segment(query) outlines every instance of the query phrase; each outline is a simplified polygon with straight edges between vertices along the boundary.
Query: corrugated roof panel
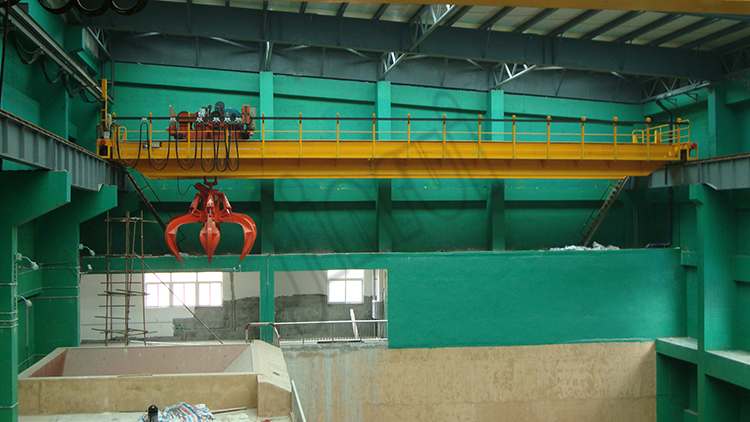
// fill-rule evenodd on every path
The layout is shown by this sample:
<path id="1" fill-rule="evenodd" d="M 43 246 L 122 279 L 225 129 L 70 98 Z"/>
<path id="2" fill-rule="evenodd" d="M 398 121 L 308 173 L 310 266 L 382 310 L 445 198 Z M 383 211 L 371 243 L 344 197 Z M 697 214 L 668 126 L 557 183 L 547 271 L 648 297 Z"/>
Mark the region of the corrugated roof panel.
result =
<path id="1" fill-rule="evenodd" d="M 620 11 L 604 10 L 571 29 L 565 35 L 576 38 L 584 34 L 588 33 L 617 18 L 627 12 Z"/>
<path id="2" fill-rule="evenodd" d="M 390 4 L 381 18 L 381 20 L 399 22 L 406 22 L 412 15 L 418 11 L 421 5 L 407 4 Z"/>
<path id="3" fill-rule="evenodd" d="M 498 12 L 501 8 L 489 6 L 474 6 L 453 26 L 462 27 L 469 27 L 474 28 L 484 22 Z"/>
<path id="4" fill-rule="evenodd" d="M 614 39 L 638 29 L 663 17 L 668 15 L 664 13 L 648 12 L 640 15 L 610 30 L 594 39 L 605 40 Z"/>
<path id="5" fill-rule="evenodd" d="M 710 42 L 702 46 L 702 49 L 713 49 L 740 39 L 750 36 L 750 28 L 746 28 L 736 32 L 727 36 Z"/>
<path id="6" fill-rule="evenodd" d="M 679 30 L 685 27 L 703 19 L 702 17 L 690 16 L 683 16 L 660 27 L 638 37 L 637 41 L 643 41 L 643 43 L 659 38 Z"/>
<path id="7" fill-rule="evenodd" d="M 585 11 L 581 9 L 556 9 L 554 12 L 535 24 L 528 30 L 524 32 L 543 35 L 555 28 L 556 28 L 574 18 Z"/>
<path id="8" fill-rule="evenodd" d="M 721 20 L 691 33 L 673 40 L 673 46 L 682 45 L 696 40 L 729 27 L 738 23 L 738 21 L 728 20 Z"/>
<path id="9" fill-rule="evenodd" d="M 345 12 L 345 17 L 370 19 L 378 9 L 381 5 L 377 3 L 350 3 L 347 8 Z"/>
<path id="10" fill-rule="evenodd" d="M 493 26 L 493 29 L 497 30 L 508 31 L 512 30 L 536 14 L 543 10 L 542 8 L 537 8 L 517 7 L 512 10 Z M 499 7 L 497 11 L 502 10 Z"/>
<path id="11" fill-rule="evenodd" d="M 311 13 L 315 14 L 331 16 L 336 15 L 342 3 L 315 2 L 309 2 L 306 9 L 306 13 Z M 296 2 L 296 7 L 292 10 L 299 10 L 300 6 L 300 2 Z M 277 2 L 279 3 L 285 3 L 287 2 Z M 277 3 L 275 0 L 272 4 L 273 3 Z"/>

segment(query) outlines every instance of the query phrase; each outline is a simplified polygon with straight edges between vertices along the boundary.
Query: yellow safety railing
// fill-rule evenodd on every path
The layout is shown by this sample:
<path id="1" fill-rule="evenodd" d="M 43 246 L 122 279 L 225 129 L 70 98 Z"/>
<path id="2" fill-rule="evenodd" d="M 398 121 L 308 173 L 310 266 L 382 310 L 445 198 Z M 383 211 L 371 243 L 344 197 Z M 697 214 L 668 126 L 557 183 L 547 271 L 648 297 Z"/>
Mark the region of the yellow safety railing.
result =
<path id="1" fill-rule="evenodd" d="M 261 122 L 249 139 L 232 138 L 233 123 L 215 122 L 213 139 L 206 139 L 198 128 L 198 124 L 207 125 L 212 123 L 190 122 L 188 130 L 177 130 L 162 118 L 118 118 L 113 115 L 113 139 L 118 143 L 141 142 L 151 156 L 171 143 L 182 152 L 203 142 L 217 142 L 230 143 L 251 141 L 260 144 L 256 157 L 266 158 L 267 142 L 298 142 L 298 158 L 305 158 L 307 142 L 335 142 L 335 157 L 339 158 L 348 141 L 372 142 L 372 158 L 376 157 L 376 145 L 381 142 L 403 142 L 407 160 L 412 158 L 417 142 L 438 142 L 442 144 L 442 157 L 447 158 L 451 143 L 475 143 L 477 159 L 485 158 L 483 143 L 504 142 L 510 143 L 510 158 L 516 159 L 524 143 L 536 142 L 546 149 L 546 159 L 555 159 L 553 145 L 560 143 L 580 144 L 580 159 L 587 159 L 586 144 L 613 144 L 611 158 L 617 161 L 621 143 L 645 144 L 648 151 L 651 145 L 690 145 L 690 121 L 677 119 L 676 123 L 653 125 L 650 118 L 643 122 L 621 122 L 616 116 L 612 120 L 558 119 L 547 116 L 543 119 L 520 119 L 514 115 L 509 119 L 488 119 L 479 114 L 476 118 L 447 118 L 445 114 L 440 118 L 415 118 L 409 114 L 404 118 L 379 118 L 375 116 L 363 118 L 346 118 L 337 113 L 335 118 L 305 118 L 301 113 L 296 117 L 267 117 L 263 114 L 255 119 Z M 142 125 L 137 129 L 125 126 L 137 121 Z M 113 148 L 118 156 L 113 152 L 109 158 L 119 158 L 118 148 Z M 165 130 L 155 130 L 163 121 Z M 268 122 L 274 122 L 274 130 L 269 129 Z M 223 134 L 219 139 L 215 139 L 217 133 Z"/>

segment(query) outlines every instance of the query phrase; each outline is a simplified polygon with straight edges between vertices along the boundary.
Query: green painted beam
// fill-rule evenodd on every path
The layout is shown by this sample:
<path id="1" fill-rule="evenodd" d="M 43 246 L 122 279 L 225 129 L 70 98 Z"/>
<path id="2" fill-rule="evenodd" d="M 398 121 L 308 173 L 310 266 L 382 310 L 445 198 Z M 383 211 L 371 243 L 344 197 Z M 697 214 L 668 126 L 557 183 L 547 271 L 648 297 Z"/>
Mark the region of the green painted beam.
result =
<path id="1" fill-rule="evenodd" d="M 640 121 L 645 120 L 640 105 L 633 105 L 553 98 L 506 94 L 504 100 L 505 112 L 507 119 L 512 115 L 527 115 L 543 117 L 549 115 L 553 118 L 569 118 L 578 119 L 583 116 L 592 119 L 610 120 L 615 116 L 621 121 Z"/>
<path id="2" fill-rule="evenodd" d="M 341 179 L 310 179 L 304 180 L 286 179 L 286 180 L 275 180 L 274 197 L 274 202 L 323 202 L 327 203 L 336 202 L 373 202 L 377 199 L 378 179 L 355 179 L 351 180 Z"/>
<path id="3" fill-rule="evenodd" d="M 698 351 L 697 340 L 689 338 L 661 338 L 656 340 L 656 352 L 686 362 L 694 364 L 698 364 Z"/>
<path id="4" fill-rule="evenodd" d="M 746 107 L 749 100 L 750 102 L 750 91 L 746 88 L 745 84 L 749 80 L 745 77 L 743 80 L 735 81 L 729 81 L 725 82 L 727 87 L 725 97 L 725 105 L 734 107 L 739 106 Z"/>
<path id="5" fill-rule="evenodd" d="M 669 98 L 669 101 L 662 101 L 663 104 L 675 113 L 675 117 L 682 117 L 682 109 L 695 106 L 695 105 L 704 104 L 708 101 L 709 91 L 707 88 L 703 88 L 688 94 L 683 94 Z M 643 104 L 643 115 L 652 118 L 664 112 L 654 101 Z"/>
<path id="6" fill-rule="evenodd" d="M 70 173 L 66 172 L 34 171 L 25 171 L 23 172 L 6 172 L 0 173 L 0 192 L 5 200 L 0 206 L 0 213 L 4 216 L 6 225 L 16 226 L 26 223 L 71 201 L 71 180 Z"/>
<path id="7" fill-rule="evenodd" d="M 697 252 L 686 250 L 681 250 L 681 265 L 688 267 L 697 267 L 700 261 L 700 256 Z"/>
<path id="8" fill-rule="evenodd" d="M 334 100 L 338 102 L 356 102 L 373 103 L 376 93 L 376 84 L 369 82 L 348 81 L 338 80 L 332 80 L 317 78 L 303 78 L 292 76 L 274 75 L 274 95 L 281 96 L 307 98 L 313 98 L 317 100 Z M 341 117 L 363 117 L 361 116 L 348 116 L 344 107 L 342 105 Z M 310 117 L 323 117 L 321 116 L 307 116 Z"/>
<path id="9" fill-rule="evenodd" d="M 442 111 L 443 110 L 448 111 L 461 110 L 475 114 L 485 113 L 487 108 L 487 94 L 483 92 L 452 90 L 402 85 L 392 85 L 391 90 L 391 101 L 393 105 L 404 106 L 414 108 L 424 108 L 427 106 Z M 401 116 L 393 115 L 394 118 L 406 118 L 406 115 Z"/>
<path id="10" fill-rule="evenodd" d="M 258 92 L 260 88 L 259 75 L 255 73 L 201 69 L 195 68 L 181 68 L 176 72 L 174 67 L 154 65 L 145 65 L 117 62 L 115 66 L 115 73 L 118 85 L 124 86 L 133 85 L 140 85 L 145 86 L 156 85 L 194 91 L 197 86 L 205 86 L 210 80 L 210 90 L 216 92 Z"/>
<path id="11" fill-rule="evenodd" d="M 750 390 L 750 353 L 743 351 L 737 351 L 732 350 L 728 351 L 707 351 L 705 357 L 705 373 L 710 376 L 746 389 Z"/>

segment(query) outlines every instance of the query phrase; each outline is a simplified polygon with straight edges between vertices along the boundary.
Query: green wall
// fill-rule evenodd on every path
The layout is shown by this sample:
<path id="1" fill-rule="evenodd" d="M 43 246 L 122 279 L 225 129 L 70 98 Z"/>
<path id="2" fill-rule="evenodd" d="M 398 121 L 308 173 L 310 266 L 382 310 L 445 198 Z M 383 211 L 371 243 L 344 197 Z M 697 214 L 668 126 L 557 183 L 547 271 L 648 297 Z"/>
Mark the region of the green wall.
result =
<path id="1" fill-rule="evenodd" d="M 685 336 L 685 289 L 681 281 L 685 274 L 679 265 L 680 253 L 677 249 L 664 250 L 593 251 L 584 253 L 567 251 L 425 253 L 327 254 L 252 255 L 244 259 L 239 267 L 235 256 L 215 257 L 210 265 L 202 257 L 188 257 L 182 266 L 172 257 L 148 258 L 145 263 L 154 270 L 223 269 L 233 271 L 260 271 L 262 288 L 273 298 L 273 273 L 277 271 L 312 271 L 343 268 L 388 269 L 388 292 L 389 348 L 527 345 L 584 342 L 653 340 L 660 336 Z M 273 320 L 273 301 L 261 305 L 261 320 Z M 89 258 L 84 261 L 92 264 L 95 271 L 103 271 L 105 263 L 102 258 Z"/>

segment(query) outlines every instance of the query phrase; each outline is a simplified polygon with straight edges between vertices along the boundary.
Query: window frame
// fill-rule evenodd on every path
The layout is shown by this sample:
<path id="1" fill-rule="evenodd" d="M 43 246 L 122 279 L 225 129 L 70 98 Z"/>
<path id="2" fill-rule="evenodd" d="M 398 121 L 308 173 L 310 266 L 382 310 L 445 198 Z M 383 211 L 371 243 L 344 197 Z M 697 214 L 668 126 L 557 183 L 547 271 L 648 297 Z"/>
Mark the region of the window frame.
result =
<path id="1" fill-rule="evenodd" d="M 144 305 L 146 309 L 165 309 L 185 306 L 190 307 L 204 307 L 219 308 L 223 306 L 223 289 L 224 273 L 215 271 L 196 271 L 192 272 L 176 271 L 174 272 L 165 272 L 145 273 L 143 277 Z M 203 301 L 202 286 L 208 289 L 208 299 Z M 188 294 L 190 285 L 192 285 L 193 294 Z M 154 293 L 156 299 L 150 300 L 149 297 Z M 181 275 L 175 280 L 174 274 Z M 218 299 L 214 299 L 214 295 L 218 293 Z M 167 300 L 162 299 L 162 295 L 166 295 Z M 156 286 L 153 290 L 148 286 Z"/>

